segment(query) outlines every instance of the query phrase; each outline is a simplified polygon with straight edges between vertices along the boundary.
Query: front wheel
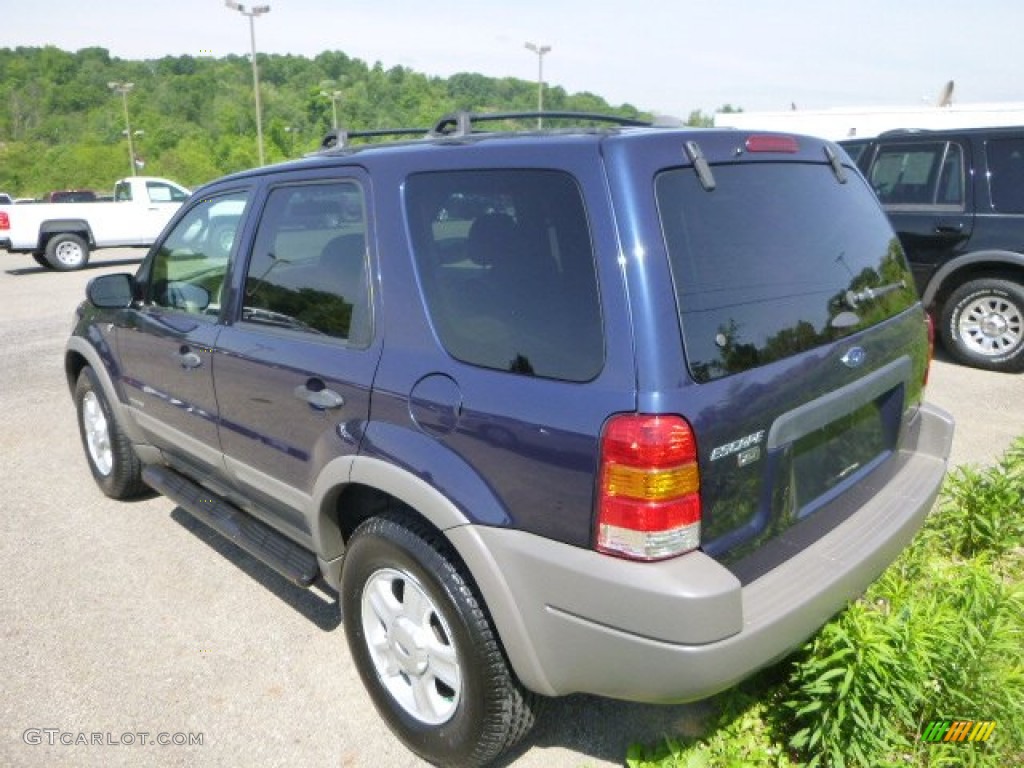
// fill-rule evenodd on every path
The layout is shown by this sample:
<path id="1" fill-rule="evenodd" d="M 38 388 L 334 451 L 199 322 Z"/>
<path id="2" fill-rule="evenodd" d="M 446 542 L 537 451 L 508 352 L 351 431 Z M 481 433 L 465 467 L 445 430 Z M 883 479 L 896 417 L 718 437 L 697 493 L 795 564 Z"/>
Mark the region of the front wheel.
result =
<path id="1" fill-rule="evenodd" d="M 140 495 L 150 491 L 141 478 L 142 467 L 127 436 L 122 432 L 108 403 L 94 371 L 88 365 L 80 372 L 74 394 L 81 438 L 91 472 L 96 482 L 104 493 L 111 498 L 124 499 Z"/>
<path id="2" fill-rule="evenodd" d="M 532 727 L 537 697 L 523 688 L 512 673 L 484 607 L 445 539 L 420 522 L 386 516 L 368 520 L 355 531 L 346 550 L 341 582 L 341 602 L 348 644 L 362 679 L 382 717 L 408 748 L 430 762 L 452 766 L 477 766 L 486 764 L 518 742 Z"/>
<path id="3" fill-rule="evenodd" d="M 955 290 L 948 298 L 943 307 L 940 331 L 944 345 L 949 353 L 961 363 L 994 371 L 1011 372 L 1024 370 L 1024 286 L 1008 280 L 989 278 L 981 278 L 966 283 Z"/>
<path id="4" fill-rule="evenodd" d="M 62 233 L 53 236 L 47 243 L 45 251 L 46 259 L 53 268 L 60 271 L 69 271 L 83 268 L 88 262 L 89 256 L 89 248 L 87 242 L 78 235 L 70 233 Z"/>

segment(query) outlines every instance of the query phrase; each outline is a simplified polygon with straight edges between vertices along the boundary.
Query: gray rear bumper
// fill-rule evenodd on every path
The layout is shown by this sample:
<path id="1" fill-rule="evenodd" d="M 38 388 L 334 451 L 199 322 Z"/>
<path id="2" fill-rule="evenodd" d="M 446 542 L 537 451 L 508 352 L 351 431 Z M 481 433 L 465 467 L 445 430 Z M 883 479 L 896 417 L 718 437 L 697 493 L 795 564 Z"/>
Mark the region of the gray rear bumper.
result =
<path id="1" fill-rule="evenodd" d="M 635 563 L 554 542 L 521 531 L 473 526 L 451 529 L 446 532 L 469 566 L 492 614 L 513 667 L 526 686 L 545 695 L 581 692 L 640 702 L 680 702 L 708 697 L 736 683 L 797 647 L 868 586 L 909 543 L 933 505 L 944 477 L 953 434 L 952 417 L 939 409 L 925 404 L 911 423 L 900 451 L 890 461 L 884 480 L 854 514 L 804 550 L 744 587 L 727 568 L 700 552 L 657 563 Z"/>

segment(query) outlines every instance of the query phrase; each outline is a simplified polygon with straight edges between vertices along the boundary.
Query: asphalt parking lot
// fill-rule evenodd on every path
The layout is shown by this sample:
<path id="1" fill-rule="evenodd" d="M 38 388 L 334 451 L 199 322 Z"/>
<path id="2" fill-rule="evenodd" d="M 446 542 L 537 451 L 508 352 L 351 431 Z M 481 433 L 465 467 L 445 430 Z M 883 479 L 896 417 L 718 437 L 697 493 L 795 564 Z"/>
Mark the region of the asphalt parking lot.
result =
<path id="1" fill-rule="evenodd" d="M 335 596 L 296 588 L 158 496 L 131 503 L 111 502 L 95 487 L 83 457 L 62 366 L 62 350 L 86 282 L 97 274 L 135 270 L 142 251 L 101 252 L 82 273 L 53 273 L 37 267 L 30 257 L 0 253 L 0 394 L 3 470 L 0 474 L 0 591 L 3 595 L 0 766 L 406 766 L 421 765 L 393 737 L 376 714 L 349 659 Z M 653 707 L 576 696 L 551 702 L 540 725 L 506 764 L 521 767 L 621 765 L 631 741 L 654 741 L 666 734 L 692 733 L 703 706 Z M 988 373 L 957 366 L 940 358 L 933 367 L 928 399 L 953 412 L 958 423 L 952 462 L 991 463 L 1024 428 L 1024 376 Z"/>

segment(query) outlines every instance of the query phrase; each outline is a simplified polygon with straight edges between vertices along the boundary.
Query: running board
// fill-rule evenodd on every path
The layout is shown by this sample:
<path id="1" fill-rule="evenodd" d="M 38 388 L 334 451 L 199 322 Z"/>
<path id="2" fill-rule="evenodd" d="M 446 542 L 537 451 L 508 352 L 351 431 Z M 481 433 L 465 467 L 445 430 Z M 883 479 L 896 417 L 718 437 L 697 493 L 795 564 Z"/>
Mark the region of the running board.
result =
<path id="1" fill-rule="evenodd" d="M 174 470 L 158 465 L 150 465 L 143 468 L 142 478 L 150 487 L 167 497 L 193 516 L 298 586 L 309 587 L 319 575 L 319 565 L 314 555 L 306 549 L 288 539 L 277 531 L 196 484 Z"/>

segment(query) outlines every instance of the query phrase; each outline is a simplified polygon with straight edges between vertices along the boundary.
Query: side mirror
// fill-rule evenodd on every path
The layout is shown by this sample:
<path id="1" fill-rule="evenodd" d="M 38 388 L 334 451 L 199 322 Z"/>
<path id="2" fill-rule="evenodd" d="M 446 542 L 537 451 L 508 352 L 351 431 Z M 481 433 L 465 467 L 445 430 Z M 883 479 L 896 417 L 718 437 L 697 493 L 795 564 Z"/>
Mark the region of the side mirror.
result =
<path id="1" fill-rule="evenodd" d="M 86 296 L 89 302 L 98 308 L 108 308 L 113 309 L 129 307 L 133 301 L 132 276 L 126 273 L 119 273 L 96 277 L 89 282 L 86 288 Z"/>

